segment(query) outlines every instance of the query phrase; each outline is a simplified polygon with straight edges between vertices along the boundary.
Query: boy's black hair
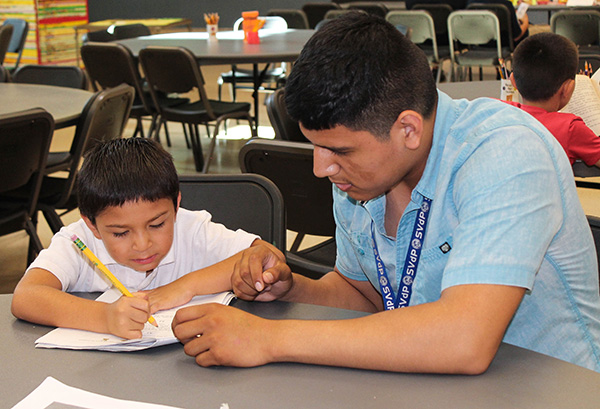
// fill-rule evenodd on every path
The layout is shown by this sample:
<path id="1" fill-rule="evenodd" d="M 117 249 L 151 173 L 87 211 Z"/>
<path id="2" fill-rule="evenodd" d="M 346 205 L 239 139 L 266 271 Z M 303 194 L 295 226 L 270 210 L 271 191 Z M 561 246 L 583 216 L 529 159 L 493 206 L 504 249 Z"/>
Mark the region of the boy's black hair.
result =
<path id="1" fill-rule="evenodd" d="M 171 199 L 176 207 L 179 191 L 179 181 L 172 157 L 157 141 L 141 138 L 125 138 L 111 140 L 95 147 L 86 155 L 81 169 L 78 174 L 77 187 L 78 204 L 81 215 L 86 216 L 94 225 L 97 216 L 108 207 L 121 206 L 126 202 L 142 200 L 152 202 L 165 198 Z"/>
<path id="2" fill-rule="evenodd" d="M 437 100 L 436 86 L 425 54 L 393 26 L 381 18 L 361 13 L 350 13 L 330 21 L 314 34 L 304 47 L 286 83 L 286 104 L 289 114 L 306 128 L 312 130 L 330 129 L 338 125 L 342 125 L 353 130 L 367 131 L 380 138 L 389 138 L 389 131 L 400 113 L 406 110 L 414 110 L 429 119 L 435 108 Z"/>
<path id="3" fill-rule="evenodd" d="M 515 49 L 512 62 L 514 79 L 518 90 L 524 99 L 532 101 L 545 101 L 554 96 L 564 82 L 570 79 L 574 79 L 578 71 L 578 51 L 576 45 L 570 40 L 560 35 L 548 32 L 536 34 L 523 40 Z"/>

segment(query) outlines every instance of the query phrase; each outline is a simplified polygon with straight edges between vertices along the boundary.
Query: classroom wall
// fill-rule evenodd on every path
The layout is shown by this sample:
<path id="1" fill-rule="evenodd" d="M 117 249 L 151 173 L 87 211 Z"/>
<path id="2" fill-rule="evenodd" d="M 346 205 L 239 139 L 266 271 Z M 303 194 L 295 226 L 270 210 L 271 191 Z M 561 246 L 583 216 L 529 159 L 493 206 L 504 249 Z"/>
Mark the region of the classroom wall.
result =
<path id="1" fill-rule="evenodd" d="M 262 14 L 273 8 L 287 8 L 298 9 L 309 0 L 248 0 L 242 1 L 234 0 L 114 0 L 88 0 L 89 21 L 95 21 L 109 19 L 122 19 L 172 17 L 182 17 L 192 19 L 192 27 L 204 27 L 203 13 L 218 12 L 220 17 L 220 27 L 232 27 L 235 20 L 240 17 L 242 11 L 251 10 L 257 10 Z"/>

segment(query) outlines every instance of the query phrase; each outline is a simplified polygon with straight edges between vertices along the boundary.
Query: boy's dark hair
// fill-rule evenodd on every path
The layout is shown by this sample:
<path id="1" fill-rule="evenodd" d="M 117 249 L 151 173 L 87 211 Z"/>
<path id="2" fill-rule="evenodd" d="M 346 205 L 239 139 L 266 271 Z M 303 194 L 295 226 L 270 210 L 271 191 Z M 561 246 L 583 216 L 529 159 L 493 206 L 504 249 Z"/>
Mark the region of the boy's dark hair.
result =
<path id="1" fill-rule="evenodd" d="M 142 200 L 152 202 L 165 198 L 171 198 L 176 208 L 179 191 L 179 181 L 172 157 L 157 141 L 141 138 L 125 138 L 111 140 L 95 147 L 86 155 L 81 169 L 78 174 L 77 185 L 78 204 L 81 215 L 86 216 L 94 224 L 97 216 L 108 207 L 121 206 L 126 202 Z"/>
<path id="2" fill-rule="evenodd" d="M 406 110 L 414 110 L 428 119 L 433 112 L 437 101 L 436 86 L 425 54 L 393 26 L 381 18 L 361 13 L 350 13 L 330 21 L 314 34 L 304 47 L 286 83 L 286 104 L 289 114 L 306 128 L 312 130 L 330 129 L 340 124 L 351 129 L 367 131 L 380 138 L 389 138 L 389 131 L 400 113 Z"/>
<path id="3" fill-rule="evenodd" d="M 513 74 L 518 91 L 526 100 L 537 101 L 545 101 L 554 96 L 564 82 L 570 79 L 574 79 L 578 71 L 578 51 L 576 45 L 570 40 L 560 35 L 552 33 L 539 33 L 524 39 L 515 49 L 512 62 Z"/>

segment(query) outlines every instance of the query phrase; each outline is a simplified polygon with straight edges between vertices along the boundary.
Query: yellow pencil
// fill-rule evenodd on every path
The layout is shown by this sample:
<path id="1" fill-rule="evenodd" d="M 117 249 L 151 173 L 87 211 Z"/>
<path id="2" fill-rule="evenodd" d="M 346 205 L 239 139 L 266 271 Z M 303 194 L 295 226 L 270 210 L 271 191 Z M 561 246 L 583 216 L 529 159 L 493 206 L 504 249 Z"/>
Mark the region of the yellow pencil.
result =
<path id="1" fill-rule="evenodd" d="M 76 234 L 71 236 L 71 239 L 75 244 L 103 274 L 108 278 L 111 282 L 122 294 L 127 297 L 134 297 L 129 291 L 92 252 L 78 237 Z M 158 328 L 156 321 L 153 316 L 149 316 L 148 322 Z"/>

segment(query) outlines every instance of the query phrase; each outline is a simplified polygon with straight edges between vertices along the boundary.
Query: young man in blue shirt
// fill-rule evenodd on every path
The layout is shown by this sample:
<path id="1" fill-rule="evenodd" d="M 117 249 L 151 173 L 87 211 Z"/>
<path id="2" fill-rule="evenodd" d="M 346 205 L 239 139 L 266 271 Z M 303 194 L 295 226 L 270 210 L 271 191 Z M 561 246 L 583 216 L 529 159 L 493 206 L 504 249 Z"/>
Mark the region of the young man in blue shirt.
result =
<path id="1" fill-rule="evenodd" d="M 560 145 L 542 125 L 518 109 L 493 99 L 455 100 L 436 90 L 425 56 L 412 43 L 383 20 L 358 14 L 335 19 L 309 39 L 286 84 L 286 102 L 290 115 L 298 120 L 305 135 L 314 145 L 314 173 L 333 182 L 338 253 L 335 270 L 316 281 L 291 273 L 289 268 L 276 254 L 261 246 L 245 251 L 230 281 L 239 298 L 265 301 L 277 299 L 369 311 L 376 313 L 359 319 L 339 321 L 269 321 L 225 306 L 203 306 L 180 310 L 173 324 L 176 336 L 185 343 L 185 351 L 201 365 L 255 366 L 278 360 L 394 371 L 479 374 L 488 368 L 502 340 L 600 371 L 600 303 L 597 262 L 592 237 L 577 196 L 570 165 Z"/>

